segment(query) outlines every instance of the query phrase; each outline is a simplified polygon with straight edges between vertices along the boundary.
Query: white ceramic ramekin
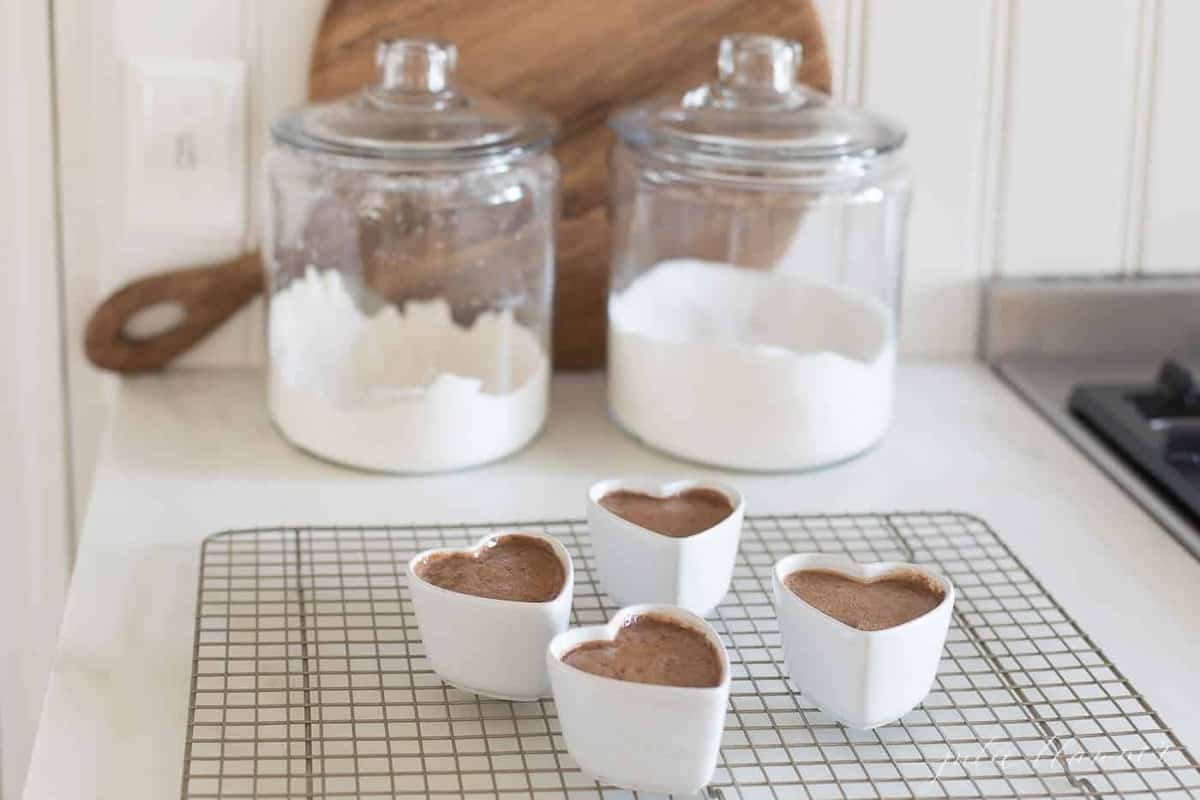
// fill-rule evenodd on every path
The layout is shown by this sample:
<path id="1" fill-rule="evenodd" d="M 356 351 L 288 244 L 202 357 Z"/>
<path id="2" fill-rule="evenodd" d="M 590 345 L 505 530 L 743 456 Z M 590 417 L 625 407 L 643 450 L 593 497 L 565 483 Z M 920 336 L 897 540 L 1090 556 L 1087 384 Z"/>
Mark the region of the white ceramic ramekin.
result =
<path id="1" fill-rule="evenodd" d="M 844 557 L 825 554 L 796 554 L 777 561 L 773 570 L 774 595 L 788 672 L 794 685 L 817 706 L 850 728 L 870 729 L 895 721 L 923 701 L 932 687 L 950 623 L 955 594 L 953 585 L 944 577 L 920 566 L 896 562 L 861 564 Z M 912 570 L 932 578 L 944 591 L 943 601 L 927 614 L 900 625 L 877 631 L 860 631 L 822 612 L 795 595 L 783 583 L 787 575 L 801 569 L 826 569 L 865 581 L 896 570 Z"/>
<path id="2" fill-rule="evenodd" d="M 566 748 L 584 771 L 604 783 L 640 792 L 686 794 L 698 793 L 713 777 L 721 742 L 730 690 L 730 669 L 726 649 L 715 631 L 703 619 L 680 608 L 666 605 L 637 605 L 621 609 L 607 625 L 572 629 L 555 637 L 545 655 Z M 722 682 L 716 687 L 682 687 L 636 683 L 592 674 L 566 664 L 561 658 L 577 645 L 588 641 L 613 639 L 627 619 L 647 613 L 672 619 L 703 633 L 716 647 L 721 660 Z"/>
<path id="3" fill-rule="evenodd" d="M 620 605 L 655 603 L 677 605 L 703 617 L 719 604 L 728 591 L 735 564 L 744 511 L 744 501 L 740 492 L 724 484 L 698 480 L 663 481 L 611 479 L 594 483 L 588 491 L 587 517 L 596 566 L 604 589 Z M 634 491 L 657 497 L 666 497 L 694 488 L 709 489 L 723 494 L 733 506 L 733 512 L 711 529 L 691 536 L 676 538 L 654 532 L 622 518 L 600 505 L 599 500 L 608 493 L 620 490 Z"/>
<path id="4" fill-rule="evenodd" d="M 552 537 L 534 533 L 514 531 L 486 536 L 470 549 L 443 548 L 427 550 L 414 556 L 408 566 L 409 586 L 415 613 L 427 657 L 436 673 L 449 684 L 477 694 L 503 699 L 524 701 L 549 696 L 550 686 L 545 661 L 546 648 L 553 638 L 567 629 L 573 597 L 574 573 L 572 560 L 564 546 Z M 551 545 L 564 567 L 566 582 L 556 598 L 543 602 L 529 602 L 486 598 L 452 591 L 429 583 L 416 573 L 415 567 L 422 559 L 438 553 L 455 552 L 477 553 L 491 541 L 504 535 L 519 535 L 539 539 Z"/>

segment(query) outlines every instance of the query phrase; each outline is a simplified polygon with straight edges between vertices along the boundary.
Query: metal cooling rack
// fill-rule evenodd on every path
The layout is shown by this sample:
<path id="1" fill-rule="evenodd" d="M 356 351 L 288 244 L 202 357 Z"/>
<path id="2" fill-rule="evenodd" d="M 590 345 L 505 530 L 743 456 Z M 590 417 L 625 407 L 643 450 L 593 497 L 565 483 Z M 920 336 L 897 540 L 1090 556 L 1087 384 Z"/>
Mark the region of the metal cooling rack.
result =
<path id="1" fill-rule="evenodd" d="M 731 594 L 710 618 L 729 648 L 734 679 L 720 764 L 707 794 L 712 798 L 1039 797 L 1194 797 L 1200 794 L 1200 767 L 1149 705 L 981 520 L 957 514 L 747 517 Z M 602 623 L 616 610 L 595 579 L 585 522 L 564 521 L 497 525 L 384 528 L 296 528 L 240 531 L 214 535 L 203 546 L 182 792 L 183 798 L 389 798 L 393 797 L 610 798 L 627 794 L 597 784 L 581 773 L 564 749 L 552 700 L 512 703 L 485 699 L 445 686 L 427 666 L 406 587 L 404 569 L 410 556 L 427 547 L 466 544 L 493 530 L 536 530 L 558 537 L 577 565 L 573 623 Z M 846 554 L 860 561 L 903 560 L 929 564 L 951 578 L 958 590 L 954 619 L 934 691 L 922 706 L 895 723 L 871 732 L 850 731 L 810 705 L 787 683 L 771 596 L 770 565 L 783 554 L 813 550 Z"/>

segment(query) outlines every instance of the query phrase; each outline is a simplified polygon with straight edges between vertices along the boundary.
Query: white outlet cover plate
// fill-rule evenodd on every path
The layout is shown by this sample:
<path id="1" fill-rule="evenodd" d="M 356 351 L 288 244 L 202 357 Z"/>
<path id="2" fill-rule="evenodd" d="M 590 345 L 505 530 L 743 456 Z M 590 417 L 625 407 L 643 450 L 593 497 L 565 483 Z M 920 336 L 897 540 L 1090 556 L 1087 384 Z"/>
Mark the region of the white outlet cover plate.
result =
<path id="1" fill-rule="evenodd" d="M 212 235 L 243 237 L 246 225 L 247 179 L 247 63 L 241 59 L 145 58 L 127 58 L 124 71 L 125 227 L 128 234 L 168 228 Z"/>

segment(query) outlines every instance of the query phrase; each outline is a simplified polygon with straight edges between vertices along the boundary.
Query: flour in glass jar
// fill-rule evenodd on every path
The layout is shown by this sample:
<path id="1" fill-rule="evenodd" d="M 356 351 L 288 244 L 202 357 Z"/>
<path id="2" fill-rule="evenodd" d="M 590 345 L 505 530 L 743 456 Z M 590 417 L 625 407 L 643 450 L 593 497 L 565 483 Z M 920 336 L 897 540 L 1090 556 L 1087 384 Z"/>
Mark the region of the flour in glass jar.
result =
<path id="1" fill-rule="evenodd" d="M 883 435 L 891 416 L 895 354 L 895 327 L 892 314 L 875 298 L 794 276 L 690 259 L 661 261 L 610 297 L 608 346 L 609 396 L 612 415 L 623 428 L 653 447 L 699 462 L 750 470 L 782 470 L 815 467 L 850 457 L 870 447 Z"/>
<path id="2" fill-rule="evenodd" d="M 538 433 L 546 417 L 550 362 L 536 334 L 516 321 L 511 310 L 482 312 L 467 326 L 457 324 L 445 299 L 407 301 L 402 307 L 380 303 L 380 310 L 370 316 L 361 310 L 340 272 L 308 266 L 303 276 L 294 280 L 270 299 L 268 331 L 269 348 L 268 407 L 275 423 L 289 440 L 315 455 L 343 464 L 381 471 L 424 472 L 464 468 L 498 459 L 520 448 Z"/>

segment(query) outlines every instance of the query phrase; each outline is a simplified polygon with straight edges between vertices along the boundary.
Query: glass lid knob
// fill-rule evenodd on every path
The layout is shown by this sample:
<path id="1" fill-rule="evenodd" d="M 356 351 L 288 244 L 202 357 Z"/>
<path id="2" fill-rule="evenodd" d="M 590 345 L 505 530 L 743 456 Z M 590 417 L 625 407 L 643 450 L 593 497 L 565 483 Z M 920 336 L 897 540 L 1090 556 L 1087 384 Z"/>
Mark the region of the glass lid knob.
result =
<path id="1" fill-rule="evenodd" d="M 382 91 L 389 93 L 440 93 L 448 89 L 457 63 L 457 49 L 453 44 L 427 39 L 405 38 L 381 41 L 377 47 L 376 60 Z"/>
<path id="2" fill-rule="evenodd" d="M 802 46 L 797 42 L 783 38 L 763 35 L 737 34 L 723 37 L 720 42 L 718 56 L 718 83 L 726 90 L 760 93 L 786 94 L 794 90 L 802 57 Z"/>

